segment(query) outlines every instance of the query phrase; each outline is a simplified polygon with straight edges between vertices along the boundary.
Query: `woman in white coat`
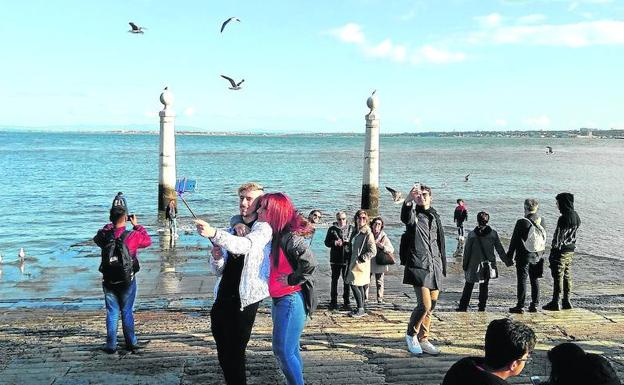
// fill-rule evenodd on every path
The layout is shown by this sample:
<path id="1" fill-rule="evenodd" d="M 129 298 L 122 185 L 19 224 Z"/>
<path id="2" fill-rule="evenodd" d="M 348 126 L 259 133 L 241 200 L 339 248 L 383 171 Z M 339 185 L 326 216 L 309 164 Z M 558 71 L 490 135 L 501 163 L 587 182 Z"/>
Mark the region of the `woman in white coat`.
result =
<path id="1" fill-rule="evenodd" d="M 384 300 L 384 273 L 389 272 L 389 264 L 378 264 L 378 258 L 383 260 L 384 254 L 394 254 L 394 248 L 387 235 L 383 230 L 384 226 L 384 221 L 382 217 L 379 216 L 374 218 L 371 223 L 371 228 L 377 249 L 376 256 L 371 259 L 371 279 L 374 274 L 377 293 L 377 303 L 381 304 Z M 366 298 L 368 298 L 368 284 L 366 287 Z"/>
<path id="2" fill-rule="evenodd" d="M 354 220 L 356 224 L 356 230 L 352 236 L 351 245 L 352 243 L 352 251 L 351 258 L 345 282 L 350 284 L 358 307 L 350 313 L 350 316 L 357 317 L 365 316 L 364 303 L 365 293 L 364 286 L 370 282 L 371 266 L 370 260 L 376 255 L 377 251 L 374 237 L 369 225 L 369 218 L 367 212 L 361 209 L 356 212 Z"/>

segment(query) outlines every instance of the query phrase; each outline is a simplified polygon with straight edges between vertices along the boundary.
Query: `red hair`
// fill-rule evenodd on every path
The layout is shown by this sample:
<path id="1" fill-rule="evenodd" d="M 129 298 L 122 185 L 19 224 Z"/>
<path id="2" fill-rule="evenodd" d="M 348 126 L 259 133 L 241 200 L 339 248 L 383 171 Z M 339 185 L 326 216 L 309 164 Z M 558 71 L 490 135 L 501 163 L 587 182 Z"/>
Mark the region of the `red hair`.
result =
<path id="1" fill-rule="evenodd" d="M 311 234 L 314 229 L 310 224 L 296 209 L 290 198 L 285 193 L 268 193 L 258 198 L 258 207 L 263 207 L 266 211 L 266 218 L 273 231 L 273 237 L 272 252 L 276 266 L 279 260 L 280 240 L 283 235 L 289 232 L 304 236 Z"/>

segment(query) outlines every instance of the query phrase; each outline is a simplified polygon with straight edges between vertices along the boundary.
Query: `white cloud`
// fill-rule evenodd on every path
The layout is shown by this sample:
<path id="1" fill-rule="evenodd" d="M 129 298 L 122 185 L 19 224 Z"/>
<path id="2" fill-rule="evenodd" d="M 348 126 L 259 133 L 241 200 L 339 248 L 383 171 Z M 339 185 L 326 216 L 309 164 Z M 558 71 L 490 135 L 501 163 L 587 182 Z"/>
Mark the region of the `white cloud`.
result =
<path id="1" fill-rule="evenodd" d="M 475 17 L 475 18 L 483 28 L 494 28 L 500 26 L 503 19 L 501 15 L 497 13 L 493 13 L 488 15 L 484 16 Z"/>
<path id="2" fill-rule="evenodd" d="M 195 113 L 195 108 L 193 107 L 187 107 L 183 112 L 184 115 L 187 116 L 193 116 Z"/>
<path id="3" fill-rule="evenodd" d="M 367 55 L 374 57 L 384 58 L 388 58 L 394 61 L 401 62 L 405 61 L 407 54 L 407 50 L 405 46 L 393 44 L 390 39 L 387 39 L 375 46 L 365 46 L 364 50 Z"/>
<path id="4" fill-rule="evenodd" d="M 459 52 L 453 52 L 446 50 L 433 47 L 429 45 L 425 45 L 412 55 L 411 59 L 412 63 L 416 64 L 424 61 L 432 63 L 442 64 L 458 62 L 464 61 L 466 57 L 465 53 Z"/>
<path id="5" fill-rule="evenodd" d="M 411 64 L 417 64 L 425 62 L 437 64 L 459 62 L 465 60 L 466 54 L 459 52 L 453 52 L 443 49 L 434 47 L 433 45 L 429 44 L 416 49 L 412 49 L 405 45 L 393 43 L 391 39 L 387 38 L 376 44 L 370 43 L 366 38 L 360 26 L 354 23 L 349 23 L 341 27 L 330 30 L 329 34 L 335 37 L 339 40 L 345 43 L 357 45 L 365 55 L 371 57 L 388 59 L 397 62 L 404 63 L 409 57 Z"/>
<path id="6" fill-rule="evenodd" d="M 544 128 L 549 127 L 551 122 L 549 117 L 544 115 L 543 116 L 533 117 L 527 118 L 525 121 L 526 124 L 533 127 Z"/>
<path id="7" fill-rule="evenodd" d="M 624 45 L 624 21 L 601 20 L 597 21 L 582 22 L 570 24 L 552 25 L 547 24 L 539 25 L 516 26 L 502 27 L 490 30 L 486 30 L 474 33 L 469 36 L 468 41 L 474 43 L 515 44 L 578 47 L 582 47 L 594 45 Z"/>
<path id="8" fill-rule="evenodd" d="M 517 22 L 520 24 L 532 24 L 540 22 L 545 20 L 546 16 L 542 14 L 532 14 L 524 16 L 518 18 Z"/>
<path id="9" fill-rule="evenodd" d="M 363 44 L 365 42 L 365 38 L 360 26 L 355 23 L 349 23 L 345 25 L 345 26 L 331 30 L 330 34 L 336 37 L 340 40 L 347 43 Z"/>
<path id="10" fill-rule="evenodd" d="M 507 122 L 505 119 L 498 119 L 495 121 L 495 125 L 499 127 L 506 127 L 508 123 Z"/>

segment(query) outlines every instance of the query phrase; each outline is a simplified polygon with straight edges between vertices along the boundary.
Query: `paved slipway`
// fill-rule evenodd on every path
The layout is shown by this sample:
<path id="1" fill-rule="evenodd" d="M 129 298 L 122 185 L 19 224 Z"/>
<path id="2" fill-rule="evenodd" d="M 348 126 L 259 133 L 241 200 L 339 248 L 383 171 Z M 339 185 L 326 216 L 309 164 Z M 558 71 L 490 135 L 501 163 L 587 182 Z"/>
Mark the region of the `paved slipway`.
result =
<path id="1" fill-rule="evenodd" d="M 573 310 L 511 316 L 506 310 L 515 303 L 515 269 L 501 267 L 501 277 L 491 284 L 488 312 L 478 314 L 473 306 L 467 314 L 454 312 L 464 282 L 459 263 L 451 263 L 444 291 L 434 314 L 432 340 L 443 352 L 438 356 L 411 357 L 406 350 L 404 339 L 406 325 L 415 302 L 410 287 L 401 284 L 403 270 L 395 265 L 386 278 L 386 305 L 369 304 L 367 318 L 353 319 L 344 311 L 328 312 L 329 266 L 320 266 L 317 277 L 321 306 L 308 323 L 301 341 L 306 384 L 440 384 L 447 369 L 462 356 L 482 354 L 483 338 L 487 324 L 493 319 L 510 316 L 528 324 L 536 331 L 539 340 L 536 350 L 521 376 L 510 379 L 513 384 L 528 384 L 530 375 L 548 376 L 546 351 L 560 342 L 575 341 L 587 350 L 603 354 L 610 360 L 622 378 L 624 371 L 624 287 L 621 283 L 624 262 L 579 255 L 574 262 L 573 271 L 575 279 Z M 136 328 L 140 340 L 148 343 L 146 348 L 134 354 L 123 354 L 122 345 L 118 354 L 108 355 L 98 350 L 105 338 L 103 299 L 96 275 L 91 274 L 79 290 L 73 289 L 62 297 L 42 298 L 0 298 L 0 384 L 223 384 L 211 331 L 209 315 L 215 278 L 208 271 L 205 244 L 186 244 L 172 251 L 154 247 L 141 254 L 143 266 L 139 276 L 139 296 L 136 307 Z M 259 312 L 247 352 L 249 384 L 284 384 L 271 349 L 270 302 L 266 299 Z M 544 304 L 551 293 L 552 280 L 547 274 L 542 281 Z M 476 291 L 472 303 L 476 304 Z"/>

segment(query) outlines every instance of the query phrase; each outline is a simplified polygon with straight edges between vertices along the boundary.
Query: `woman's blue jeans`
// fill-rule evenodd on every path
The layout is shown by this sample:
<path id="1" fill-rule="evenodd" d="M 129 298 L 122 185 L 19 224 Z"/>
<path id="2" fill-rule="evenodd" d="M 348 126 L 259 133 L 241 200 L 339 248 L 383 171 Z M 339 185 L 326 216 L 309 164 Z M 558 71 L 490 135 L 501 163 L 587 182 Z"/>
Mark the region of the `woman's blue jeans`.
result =
<path id="1" fill-rule="evenodd" d="M 134 326 L 133 307 L 135 300 L 137 288 L 136 279 L 133 279 L 131 283 L 128 287 L 108 287 L 103 282 L 103 288 L 107 313 L 106 318 L 107 338 L 106 347 L 113 350 L 117 350 L 117 340 L 118 320 L 121 312 L 122 326 L 126 347 L 137 345 L 137 339 L 135 335 Z"/>
<path id="2" fill-rule="evenodd" d="M 279 362 L 281 369 L 285 376 L 288 385 L 303 385 L 303 363 L 300 353 L 299 341 L 305 324 L 306 317 L 302 292 L 296 292 L 285 296 L 277 298 L 273 298 L 272 311 L 273 328 L 272 343 L 273 351 Z"/>

